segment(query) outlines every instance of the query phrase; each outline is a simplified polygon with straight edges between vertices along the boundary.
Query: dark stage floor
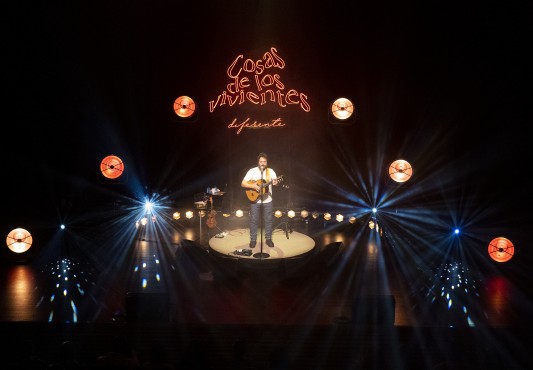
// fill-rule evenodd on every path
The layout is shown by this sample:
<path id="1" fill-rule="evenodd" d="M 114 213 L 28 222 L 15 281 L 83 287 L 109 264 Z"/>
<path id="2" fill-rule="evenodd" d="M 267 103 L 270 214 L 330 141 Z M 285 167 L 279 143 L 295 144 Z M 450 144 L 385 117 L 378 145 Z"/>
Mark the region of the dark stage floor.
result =
<path id="1" fill-rule="evenodd" d="M 491 355 L 520 369 L 524 360 L 518 358 L 524 348 L 522 340 L 532 322 L 528 317 L 532 305 L 523 290 L 511 277 L 486 271 L 463 260 L 447 260 L 431 265 L 407 265 L 398 259 L 398 245 L 392 246 L 383 234 L 356 224 L 341 227 L 319 223 L 313 225 L 295 222 L 291 231 L 305 234 L 315 240 L 315 247 L 308 253 L 289 258 L 256 258 L 231 254 L 223 255 L 211 249 L 208 242 L 215 230 L 203 230 L 202 234 L 194 227 L 174 231 L 170 234 L 147 230 L 137 233 L 127 248 L 112 260 L 99 264 L 74 244 L 62 249 L 61 257 L 47 262 L 38 257 L 30 261 L 7 263 L 3 266 L 0 314 L 4 332 L 17 338 L 49 338 L 47 346 L 66 338 L 75 338 L 88 346 L 84 351 L 85 361 L 90 362 L 108 341 L 95 339 L 125 333 L 146 351 L 147 340 L 160 335 L 169 348 L 184 347 L 198 339 L 220 344 L 219 353 L 211 359 L 230 361 L 233 342 L 239 339 L 253 344 L 252 356 L 263 364 L 255 368 L 266 368 L 266 353 L 271 353 L 278 344 L 290 348 L 295 368 L 345 368 L 347 363 L 375 366 L 385 353 L 398 357 L 393 363 L 373 368 L 426 368 L 446 360 L 446 355 L 461 342 L 466 363 L 479 365 Z M 280 233 L 285 249 L 298 241 L 291 233 Z M 240 229 L 242 225 L 229 220 L 220 230 Z M 368 340 L 393 348 L 376 351 Z M 351 346 L 361 348 L 367 355 L 356 354 Z M 366 243 L 357 241 L 361 233 L 365 234 Z M 173 351 L 173 361 L 177 361 L 178 351 Z"/>

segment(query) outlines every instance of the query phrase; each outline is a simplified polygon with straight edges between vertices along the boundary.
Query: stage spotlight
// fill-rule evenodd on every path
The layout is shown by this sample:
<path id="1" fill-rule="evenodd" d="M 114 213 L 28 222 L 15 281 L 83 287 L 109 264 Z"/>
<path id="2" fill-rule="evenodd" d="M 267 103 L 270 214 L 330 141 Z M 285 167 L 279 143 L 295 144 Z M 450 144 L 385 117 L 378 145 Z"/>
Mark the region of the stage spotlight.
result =
<path id="1" fill-rule="evenodd" d="M 153 207 L 154 205 L 151 201 L 147 200 L 146 199 L 144 206 L 145 210 L 147 214 L 151 214 L 152 212 Z"/>
<path id="2" fill-rule="evenodd" d="M 64 230 L 65 229 L 65 225 L 63 224 L 61 224 L 60 227 L 61 230 Z"/>
<path id="3" fill-rule="evenodd" d="M 194 213 L 193 212 L 189 210 L 190 211 L 185 212 L 187 213 L 185 214 L 187 219 L 191 219 L 194 215 Z"/>
<path id="4" fill-rule="evenodd" d="M 193 99 L 188 96 L 179 96 L 174 102 L 173 106 L 173 110 L 178 121 L 183 122 L 195 122 L 198 118 L 198 109 L 196 103 Z"/>
<path id="5" fill-rule="evenodd" d="M 236 216 L 236 217 L 240 218 L 243 217 L 243 213 L 244 214 L 242 210 L 237 210 L 235 214 Z"/>
<path id="6" fill-rule="evenodd" d="M 398 183 L 404 183 L 408 181 L 412 177 L 413 173 L 413 169 L 409 162 L 402 159 L 398 159 L 390 164 L 388 172 L 390 178 L 394 181 Z"/>
<path id="7" fill-rule="evenodd" d="M 352 215 L 349 219 L 350 224 L 354 224 L 357 220 L 357 218 L 353 216 Z"/>
<path id="8" fill-rule="evenodd" d="M 375 208 L 372 208 L 372 211 L 374 214 L 377 213 L 377 208 L 373 207 Z"/>
<path id="9" fill-rule="evenodd" d="M 507 262 L 513 257 L 514 253 L 514 246 L 512 242 L 508 239 L 504 237 L 497 237 L 492 240 L 489 244 L 488 248 L 488 252 L 490 257 L 497 262 Z"/>
<path id="10" fill-rule="evenodd" d="M 344 216 L 341 214 L 337 214 L 336 217 L 336 221 L 338 222 L 342 222 L 344 220 Z"/>
<path id="11" fill-rule="evenodd" d="M 283 214 L 282 211 L 278 210 L 276 210 L 274 214 L 275 217 L 277 218 L 281 218 Z"/>
<path id="12" fill-rule="evenodd" d="M 325 212 L 323 216 L 324 220 L 328 221 L 331 220 L 331 214 L 329 212 Z"/>
<path id="13" fill-rule="evenodd" d="M 13 252 L 18 254 L 23 253 L 27 251 L 31 248 L 33 240 L 32 235 L 25 229 L 21 228 L 17 228 L 9 232 L 6 241 L 7 247 Z"/>
<path id="14" fill-rule="evenodd" d="M 287 214 L 288 217 L 290 218 L 294 218 L 295 216 L 295 211 L 293 210 L 289 210 Z"/>
<path id="15" fill-rule="evenodd" d="M 454 234 L 457 235 L 460 233 L 460 230 L 456 228 L 455 230 L 454 228 Z"/>
<path id="16" fill-rule="evenodd" d="M 317 219 L 319 217 L 319 213 L 318 211 L 314 211 L 313 213 L 312 211 L 312 217 L 313 219 Z"/>
<path id="17" fill-rule="evenodd" d="M 307 210 L 303 210 L 300 212 L 300 216 L 303 218 L 307 218 L 309 216 L 309 212 Z"/>
<path id="18" fill-rule="evenodd" d="M 173 218 L 174 220 L 178 220 L 182 217 L 181 216 L 180 212 L 177 212 L 177 211 L 173 213 Z"/>
<path id="19" fill-rule="evenodd" d="M 141 225 L 144 226 L 146 225 L 148 221 L 147 217 L 143 217 L 140 221 Z"/>
<path id="20" fill-rule="evenodd" d="M 340 97 L 330 104 L 328 111 L 328 118 L 330 123 L 335 124 L 347 124 L 352 123 L 355 119 L 355 109 L 352 101 L 346 98 Z"/>

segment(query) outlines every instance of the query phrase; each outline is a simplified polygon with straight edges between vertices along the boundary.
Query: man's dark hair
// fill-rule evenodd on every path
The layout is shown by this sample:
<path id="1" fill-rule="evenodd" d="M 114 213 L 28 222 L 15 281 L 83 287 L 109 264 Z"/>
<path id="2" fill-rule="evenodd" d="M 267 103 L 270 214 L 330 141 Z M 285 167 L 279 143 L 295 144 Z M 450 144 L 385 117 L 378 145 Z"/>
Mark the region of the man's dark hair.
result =
<path id="1" fill-rule="evenodd" d="M 264 158 L 268 160 L 268 157 L 266 153 L 262 152 L 258 154 L 257 159 L 258 161 L 260 158 Z"/>

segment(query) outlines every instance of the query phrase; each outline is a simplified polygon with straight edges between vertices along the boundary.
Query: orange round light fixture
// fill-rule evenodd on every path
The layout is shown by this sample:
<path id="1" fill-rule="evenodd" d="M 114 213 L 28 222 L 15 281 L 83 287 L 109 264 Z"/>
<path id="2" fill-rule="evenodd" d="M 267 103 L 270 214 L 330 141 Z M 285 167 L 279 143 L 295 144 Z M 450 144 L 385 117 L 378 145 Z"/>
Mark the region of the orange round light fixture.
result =
<path id="1" fill-rule="evenodd" d="M 504 237 L 497 237 L 492 240 L 489 244 L 488 249 L 489 256 L 494 260 L 498 262 L 507 262 L 513 257 L 514 253 L 514 246 L 512 242 L 508 239 Z"/>
<path id="2" fill-rule="evenodd" d="M 403 183 L 407 181 L 412 177 L 413 171 L 412 167 L 408 161 L 402 159 L 398 159 L 391 163 L 389 167 L 389 175 L 392 180 L 399 183 Z"/>
<path id="3" fill-rule="evenodd" d="M 195 101 L 191 98 L 187 96 L 179 96 L 174 102 L 173 108 L 176 115 L 182 118 L 189 118 L 195 113 L 196 109 L 196 105 Z"/>
<path id="4" fill-rule="evenodd" d="M 10 231 L 6 239 L 6 244 L 10 250 L 16 253 L 24 253 L 30 249 L 33 241 L 31 234 L 25 229 L 21 228 L 17 228 Z"/>
<path id="5" fill-rule="evenodd" d="M 332 103 L 330 108 L 331 110 L 331 114 L 336 118 L 340 120 L 345 120 L 349 118 L 353 115 L 354 111 L 354 105 L 349 99 L 345 98 L 338 98 Z"/>
<path id="6" fill-rule="evenodd" d="M 120 177 L 124 173 L 125 167 L 123 161 L 118 157 L 114 155 L 109 155 L 103 159 L 100 165 L 100 170 L 103 176 L 109 179 L 116 179 Z"/>

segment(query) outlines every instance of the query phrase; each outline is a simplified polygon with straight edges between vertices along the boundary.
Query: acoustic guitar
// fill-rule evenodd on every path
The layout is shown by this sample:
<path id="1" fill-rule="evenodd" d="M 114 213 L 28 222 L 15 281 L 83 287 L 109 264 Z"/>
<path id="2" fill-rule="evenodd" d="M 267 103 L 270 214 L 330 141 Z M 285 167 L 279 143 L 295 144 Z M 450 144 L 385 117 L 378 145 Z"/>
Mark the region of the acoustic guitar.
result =
<path id="1" fill-rule="evenodd" d="M 210 207 L 211 209 L 208 215 L 207 216 L 206 225 L 207 223 L 208 228 L 212 229 L 216 227 L 217 227 L 217 223 L 216 218 L 217 213 L 213 208 L 213 197 L 211 196 L 209 197 Z"/>
<path id="2" fill-rule="evenodd" d="M 267 181 L 263 179 L 259 180 L 253 181 L 255 180 L 247 181 L 248 184 L 257 184 L 260 188 L 259 192 L 254 189 L 246 189 L 246 194 L 248 198 L 251 202 L 255 202 L 261 194 L 265 194 L 267 189 L 270 184 L 272 184 L 273 180 Z M 282 181 L 283 181 L 283 175 L 279 175 L 276 179 L 278 183 Z"/>
<path id="3" fill-rule="evenodd" d="M 216 227 L 217 227 L 216 214 L 218 213 L 214 210 L 211 210 L 208 215 L 207 218 L 206 225 L 207 223 L 208 228 L 212 229 Z"/>

